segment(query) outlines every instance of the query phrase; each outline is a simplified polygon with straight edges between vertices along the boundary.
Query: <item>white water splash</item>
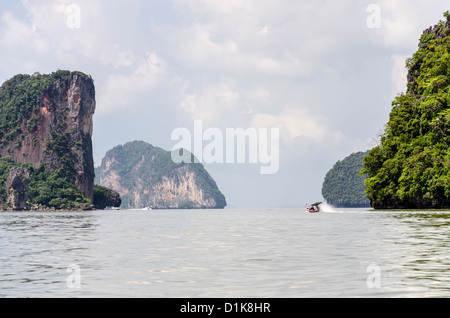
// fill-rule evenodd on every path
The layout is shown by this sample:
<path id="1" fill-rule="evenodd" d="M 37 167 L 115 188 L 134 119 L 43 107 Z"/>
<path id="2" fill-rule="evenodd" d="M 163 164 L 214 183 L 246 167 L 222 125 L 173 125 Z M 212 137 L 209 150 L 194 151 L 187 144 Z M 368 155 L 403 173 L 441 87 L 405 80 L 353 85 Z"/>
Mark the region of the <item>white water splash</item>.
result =
<path id="1" fill-rule="evenodd" d="M 320 207 L 321 212 L 334 213 L 339 213 L 339 212 L 336 208 L 331 205 L 327 203 L 322 203 Z"/>

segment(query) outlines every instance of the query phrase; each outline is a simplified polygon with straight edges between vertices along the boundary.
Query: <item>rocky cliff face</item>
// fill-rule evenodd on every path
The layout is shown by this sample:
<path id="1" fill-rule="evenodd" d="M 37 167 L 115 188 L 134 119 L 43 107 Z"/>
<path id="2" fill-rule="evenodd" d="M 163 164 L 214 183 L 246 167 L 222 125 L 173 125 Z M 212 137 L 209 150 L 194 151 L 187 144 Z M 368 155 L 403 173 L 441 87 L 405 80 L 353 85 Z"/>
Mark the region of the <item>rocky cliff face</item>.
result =
<path id="1" fill-rule="evenodd" d="M 94 168 L 92 149 L 93 116 L 95 111 L 95 90 L 92 78 L 77 72 L 72 73 L 61 71 L 60 72 L 35 81 L 33 85 L 29 84 L 28 90 L 35 85 L 43 85 L 42 82 L 49 83 L 31 98 L 29 92 L 20 97 L 32 109 L 21 114 L 23 119 L 16 124 L 20 126 L 14 136 L 9 138 L 4 137 L 0 145 L 0 157 L 10 156 L 16 163 L 29 163 L 36 167 L 41 165 L 50 170 L 61 170 L 70 181 L 74 183 L 87 199 L 93 200 Z M 30 81 L 32 78 L 19 78 L 14 80 L 11 90 L 18 91 L 25 81 Z M 27 97 L 33 104 L 32 108 L 26 101 Z M 9 96 L 13 93 L 4 93 Z"/>
<path id="2" fill-rule="evenodd" d="M 172 162 L 170 153 L 143 142 L 133 142 L 115 148 L 108 152 L 96 172 L 98 184 L 116 190 L 122 197 L 122 208 L 139 208 L 150 207 L 154 209 L 204 209 L 208 208 L 219 209 L 226 207 L 226 200 L 214 181 L 201 164 L 176 164 Z"/>
<path id="3" fill-rule="evenodd" d="M 115 208 L 119 208 L 121 205 L 122 201 L 119 193 L 111 189 L 97 185 L 95 185 L 94 188 L 94 204 L 96 209 Z"/>
<path id="4" fill-rule="evenodd" d="M 28 198 L 29 184 L 29 180 L 30 176 L 28 170 L 21 167 L 15 167 L 10 170 L 6 183 L 7 197 L 7 206 L 12 210 L 24 210 L 26 206 L 26 202 Z"/>

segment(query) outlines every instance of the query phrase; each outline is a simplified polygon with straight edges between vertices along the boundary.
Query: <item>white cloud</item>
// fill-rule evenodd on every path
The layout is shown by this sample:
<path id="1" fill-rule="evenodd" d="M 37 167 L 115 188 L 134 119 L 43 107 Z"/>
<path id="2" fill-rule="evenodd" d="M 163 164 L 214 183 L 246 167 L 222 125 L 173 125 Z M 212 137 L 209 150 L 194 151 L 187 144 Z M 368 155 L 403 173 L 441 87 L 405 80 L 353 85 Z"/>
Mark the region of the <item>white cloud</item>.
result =
<path id="1" fill-rule="evenodd" d="M 190 93 L 185 93 L 184 97 L 180 104 L 181 108 L 189 115 L 192 120 L 201 120 L 206 121 L 209 125 L 218 126 L 222 126 L 224 123 L 224 119 L 232 117 L 238 117 L 244 113 L 244 110 L 240 108 L 242 102 L 241 95 L 237 88 L 235 80 L 225 80 L 215 83 L 209 83 L 204 85 Z"/>
<path id="2" fill-rule="evenodd" d="M 259 35 L 264 36 L 268 35 L 269 33 L 269 28 L 268 26 L 264 26 L 258 33 Z"/>
<path id="3" fill-rule="evenodd" d="M 258 105 L 259 105 L 267 103 L 272 103 L 273 101 L 273 94 L 270 90 L 260 87 L 256 87 L 248 92 L 247 95 L 249 99 L 249 100 Z"/>
<path id="4" fill-rule="evenodd" d="M 134 52 L 128 51 L 119 51 L 117 54 L 117 56 L 113 63 L 113 64 L 115 68 L 124 67 L 129 67 L 135 64 L 137 59 L 133 53 Z"/>
<path id="5" fill-rule="evenodd" d="M 28 72 L 42 71 L 43 63 L 55 65 L 48 71 L 53 71 L 59 68 L 64 68 L 84 71 L 88 73 L 96 72 L 100 68 L 108 71 L 101 74 L 103 82 L 97 84 L 98 113 L 102 113 L 120 110 L 130 106 L 129 102 L 136 94 L 147 91 L 161 80 L 166 72 L 167 64 L 157 53 L 148 46 L 146 40 L 138 30 L 139 26 L 136 20 L 140 1 L 96 1 L 80 0 L 76 2 L 77 10 L 68 10 L 73 3 L 69 0 L 55 0 L 51 1 L 35 0 L 23 0 L 22 4 L 27 14 L 27 19 L 19 18 L 10 12 L 4 12 L 1 16 L 5 29 L 0 35 L 2 39 L 2 45 L 13 52 L 19 50 L 27 53 L 22 53 L 21 67 L 26 66 Z M 74 27 L 68 22 L 73 13 L 80 14 L 80 26 Z M 95 69 L 89 68 L 84 69 L 85 62 L 96 65 Z M 128 45 L 131 37 L 137 37 L 131 41 L 132 45 Z"/>
<path id="6" fill-rule="evenodd" d="M 188 7 L 192 11 L 196 11 L 202 14 L 231 14 L 236 13 L 236 10 L 249 9 L 252 5 L 251 1 L 231 0 L 224 1 L 220 0 L 173 0 L 176 4 Z"/>
<path id="7" fill-rule="evenodd" d="M 117 110 L 129 109 L 133 107 L 143 106 L 141 105 L 134 105 L 131 101 L 132 97 L 142 92 L 149 91 L 160 82 L 165 75 L 167 67 L 166 62 L 159 57 L 155 52 L 149 52 L 141 59 L 132 73 L 122 74 L 113 74 L 107 77 L 106 83 L 102 88 L 98 101 L 98 112 L 103 113 L 108 113 Z M 131 54 L 126 54 L 122 63 L 128 66 L 134 64 L 135 57 Z M 147 106 L 149 102 L 143 104 Z"/>
<path id="8" fill-rule="evenodd" d="M 394 64 L 392 74 L 392 80 L 396 95 L 397 94 L 399 94 L 403 92 L 406 92 L 407 77 L 406 60 L 408 57 L 403 55 L 393 55 L 392 59 L 393 59 Z"/>
<path id="9" fill-rule="evenodd" d="M 406 81 L 407 71 L 405 67 L 405 61 L 416 51 L 420 36 L 425 29 L 436 24 L 438 20 L 443 19 L 442 13 L 448 9 L 448 1 L 438 0 L 433 3 L 433 9 L 430 8 L 430 2 L 422 0 L 414 0 L 407 2 L 399 0 L 381 0 L 379 4 L 381 16 L 381 27 L 377 33 L 382 45 L 390 50 L 392 63 L 392 78 L 393 90 L 395 94 L 401 93 L 406 91 Z"/>
<path id="10" fill-rule="evenodd" d="M 257 74 L 275 76 L 301 77 L 306 78 L 317 70 L 317 59 L 329 54 L 337 40 L 329 30 L 344 32 L 347 24 L 344 20 L 339 22 L 337 26 L 334 20 L 327 20 L 328 15 L 344 12 L 350 3 L 345 2 L 328 9 L 323 13 L 323 6 L 314 2 L 282 1 L 276 3 L 269 1 L 252 1 L 175 1 L 178 6 L 188 11 L 186 15 L 190 17 L 180 28 L 165 30 L 168 34 L 166 47 L 170 47 L 171 58 L 190 70 L 198 72 L 233 72 L 237 74 Z"/>
<path id="11" fill-rule="evenodd" d="M 332 131 L 322 122 L 326 121 L 323 115 L 317 114 L 312 115 L 308 109 L 297 106 L 287 106 L 278 114 L 268 114 L 262 113 L 254 115 L 251 122 L 251 126 L 255 127 L 274 128 L 280 128 L 285 143 L 292 143 L 295 138 L 306 138 L 311 140 L 311 141 L 323 144 L 332 140 L 337 141 L 341 140 L 343 137 L 342 133 L 338 131 Z"/>
<path id="12" fill-rule="evenodd" d="M 24 22 L 18 19 L 10 12 L 4 12 L 1 17 L 2 22 L 4 25 L 4 29 L 1 36 L 2 42 L 4 47 L 10 49 L 25 49 L 31 47 L 35 52 L 43 54 L 48 52 L 49 48 L 49 42 L 44 38 L 40 37 L 35 29 L 31 25 Z"/>
<path id="13" fill-rule="evenodd" d="M 64 64 L 71 65 L 79 63 L 80 58 L 95 60 L 98 64 L 119 67 L 124 66 L 129 67 L 136 61 L 133 53 L 123 40 L 116 38 L 120 34 L 117 30 L 127 30 L 130 34 L 137 35 L 135 31 L 137 27 L 133 20 L 136 14 L 132 12 L 138 7 L 139 1 L 127 1 L 127 12 L 131 12 L 127 15 L 115 9 L 124 7 L 122 1 L 110 1 L 106 2 L 98 1 L 79 0 L 75 3 L 80 12 L 67 9 L 74 5 L 72 0 L 53 0 L 49 1 L 37 0 L 22 0 L 23 7 L 26 12 L 26 19 L 17 17 L 10 12 L 3 12 L 2 20 L 6 27 L 2 37 L 2 44 L 9 49 L 20 46 L 29 50 L 29 59 L 37 59 L 35 53 L 47 54 L 46 58 L 56 58 L 55 64 Z M 71 17 L 74 14 L 80 14 L 80 27 L 71 26 Z"/>
<path id="14" fill-rule="evenodd" d="M 314 64 L 311 60 L 307 61 L 303 61 L 298 59 L 291 53 L 286 53 L 283 59 L 261 58 L 256 61 L 256 69 L 260 71 L 269 75 L 288 76 L 302 76 L 300 77 L 311 75 L 314 69 L 315 69 Z"/>
<path id="15" fill-rule="evenodd" d="M 423 30 L 437 23 L 439 19 L 443 19 L 443 13 L 448 9 L 448 1 L 444 0 L 436 0 L 432 2 L 424 0 L 413 0 L 409 1 L 395 0 L 381 0 L 379 3 L 381 10 L 382 25 L 380 31 L 385 45 L 391 48 L 405 50 L 409 50 L 417 47 L 418 40 Z"/>

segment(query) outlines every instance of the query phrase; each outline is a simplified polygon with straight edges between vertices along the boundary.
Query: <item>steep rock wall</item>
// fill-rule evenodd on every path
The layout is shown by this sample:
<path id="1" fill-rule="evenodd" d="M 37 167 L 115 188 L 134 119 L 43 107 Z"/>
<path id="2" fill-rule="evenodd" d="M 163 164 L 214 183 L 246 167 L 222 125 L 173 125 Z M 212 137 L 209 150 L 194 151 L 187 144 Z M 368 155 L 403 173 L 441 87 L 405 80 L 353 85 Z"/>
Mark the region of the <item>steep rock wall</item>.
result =
<path id="1" fill-rule="evenodd" d="M 37 102 L 38 111 L 23 120 L 20 125 L 21 134 L 14 140 L 2 144 L 0 148 L 0 156 L 5 157 L 10 156 L 16 163 L 29 163 L 36 167 L 43 165 L 48 169 L 55 170 L 63 169 L 69 178 L 80 190 L 86 198 L 93 200 L 94 170 L 92 147 L 93 117 L 96 105 L 94 84 L 92 78 L 79 73 L 71 73 L 70 75 L 57 80 L 47 88 Z M 35 125 L 30 128 L 30 121 L 34 121 Z"/>

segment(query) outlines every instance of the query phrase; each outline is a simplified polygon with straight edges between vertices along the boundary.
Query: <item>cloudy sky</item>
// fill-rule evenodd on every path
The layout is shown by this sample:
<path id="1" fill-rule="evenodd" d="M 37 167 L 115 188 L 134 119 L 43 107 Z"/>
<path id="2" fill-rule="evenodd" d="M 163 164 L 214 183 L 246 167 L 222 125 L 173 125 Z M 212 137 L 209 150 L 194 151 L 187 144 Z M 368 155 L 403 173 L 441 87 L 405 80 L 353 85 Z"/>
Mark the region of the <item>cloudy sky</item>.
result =
<path id="1" fill-rule="evenodd" d="M 194 120 L 202 120 L 204 129 L 215 128 L 225 132 L 227 128 L 276 128 L 280 130 L 279 149 L 280 168 L 276 174 L 262 175 L 258 164 L 204 164 L 228 200 L 230 208 L 303 207 L 305 203 L 322 200 L 321 189 L 324 176 L 335 163 L 353 152 L 368 150 L 388 119 L 391 100 L 405 89 L 405 60 L 415 52 L 422 31 L 442 19 L 443 12 L 450 9 L 448 0 L 313 0 L 21 0 L 0 0 L 0 83 L 19 73 L 49 73 L 59 69 L 78 70 L 93 76 L 96 86 L 97 110 L 94 119 L 94 158 L 97 166 L 109 148 L 134 140 L 143 140 L 170 151 L 176 142 L 171 139 L 172 132 L 180 126 L 194 132 Z"/>

